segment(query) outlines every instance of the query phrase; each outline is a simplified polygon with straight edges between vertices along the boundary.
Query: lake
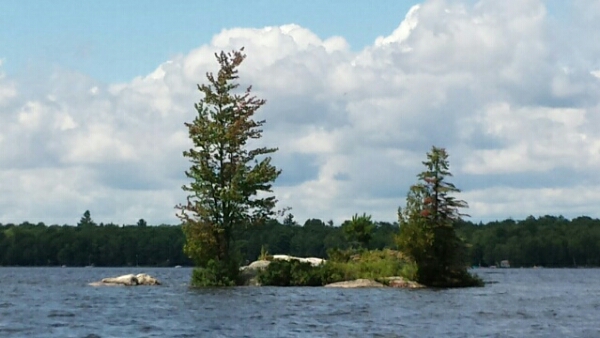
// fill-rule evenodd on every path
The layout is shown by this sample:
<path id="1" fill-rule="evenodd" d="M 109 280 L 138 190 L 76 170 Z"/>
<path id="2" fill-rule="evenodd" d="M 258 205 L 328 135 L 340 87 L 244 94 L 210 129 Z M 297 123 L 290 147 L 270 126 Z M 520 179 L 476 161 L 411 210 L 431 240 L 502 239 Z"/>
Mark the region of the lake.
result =
<path id="1" fill-rule="evenodd" d="M 186 268 L 0 268 L 0 337 L 307 337 L 600 337 L 600 269 L 474 269 L 484 280 L 492 282 L 483 288 L 440 290 L 294 288 L 258 287 L 243 287 L 220 289 L 189 289 L 188 284 L 192 269 Z M 156 287 L 93 287 L 86 284 L 106 277 L 143 272 L 157 277 L 165 285 Z"/>

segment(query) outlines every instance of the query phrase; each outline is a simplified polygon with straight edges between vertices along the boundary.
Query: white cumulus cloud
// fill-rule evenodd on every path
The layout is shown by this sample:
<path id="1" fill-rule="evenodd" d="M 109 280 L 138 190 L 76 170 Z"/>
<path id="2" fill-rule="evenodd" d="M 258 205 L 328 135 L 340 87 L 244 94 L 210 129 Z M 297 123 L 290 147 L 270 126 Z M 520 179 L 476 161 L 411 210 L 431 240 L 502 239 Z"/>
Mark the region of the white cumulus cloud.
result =
<path id="1" fill-rule="evenodd" d="M 0 222 L 38 221 L 74 224 L 87 208 L 98 222 L 134 223 L 141 217 L 153 223 L 176 223 L 174 205 L 186 200 L 180 186 L 188 181 L 183 174 L 188 165 L 181 152 L 190 146 L 184 124 L 194 118 L 193 104 L 200 99 L 195 84 L 205 82 L 205 72 L 218 70 L 213 53 L 244 47 L 248 56 L 240 70 L 242 86 L 253 85 L 254 93 L 268 101 L 257 117 L 267 119 L 261 143 L 279 147 L 273 162 L 284 170 L 275 188 L 281 207 L 290 206 L 297 219 L 318 218 L 340 222 L 355 213 L 369 212 L 377 220 L 393 221 L 431 145 L 447 147 L 456 184 L 463 189 L 474 219 L 491 219 L 543 214 L 588 215 L 598 218 L 600 151 L 600 85 L 597 41 L 598 21 L 588 6 L 578 3 L 572 9 L 583 19 L 575 24 L 550 19 L 542 0 L 470 1 L 430 0 L 412 8 L 393 32 L 384 33 L 363 50 L 354 53 L 343 37 L 319 37 L 308 28 L 293 24 L 276 27 L 223 29 L 207 43 L 158 65 L 154 71 L 124 83 L 103 84 L 73 70 L 54 70 L 33 82 L 0 74 Z"/>

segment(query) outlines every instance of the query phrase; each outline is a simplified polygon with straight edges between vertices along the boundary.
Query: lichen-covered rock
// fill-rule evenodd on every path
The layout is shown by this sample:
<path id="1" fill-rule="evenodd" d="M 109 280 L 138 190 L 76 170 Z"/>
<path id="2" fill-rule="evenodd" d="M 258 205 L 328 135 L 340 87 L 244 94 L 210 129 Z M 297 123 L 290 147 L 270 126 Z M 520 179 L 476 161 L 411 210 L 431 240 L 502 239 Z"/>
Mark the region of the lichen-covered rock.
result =
<path id="1" fill-rule="evenodd" d="M 122 275 L 122 276 L 106 278 L 103 279 L 99 282 L 90 283 L 90 285 L 95 286 L 116 286 L 120 285 L 125 286 L 151 285 L 161 285 L 161 283 L 155 278 L 147 274 L 140 274 L 136 275 L 132 274 Z"/>
<path id="2" fill-rule="evenodd" d="M 356 279 L 356 280 L 333 283 L 325 285 L 325 287 L 344 288 L 368 288 L 381 287 L 385 287 L 385 285 L 376 281 L 367 279 Z"/>

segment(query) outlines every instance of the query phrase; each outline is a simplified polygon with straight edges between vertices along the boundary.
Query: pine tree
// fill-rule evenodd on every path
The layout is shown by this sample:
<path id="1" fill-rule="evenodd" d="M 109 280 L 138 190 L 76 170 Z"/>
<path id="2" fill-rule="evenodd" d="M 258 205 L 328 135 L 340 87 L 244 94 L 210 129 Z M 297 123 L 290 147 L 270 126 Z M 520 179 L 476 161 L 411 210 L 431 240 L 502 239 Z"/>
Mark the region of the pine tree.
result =
<path id="1" fill-rule="evenodd" d="M 192 282 L 196 285 L 230 285 L 235 283 L 239 269 L 239 261 L 233 248 L 234 234 L 249 227 L 262 223 L 273 215 L 276 199 L 271 193 L 272 184 L 281 173 L 271 162 L 270 154 L 275 152 L 277 148 L 250 148 L 249 142 L 261 138 L 264 120 L 256 121 L 252 117 L 267 101 L 251 96 L 251 87 L 238 94 L 238 68 L 245 58 L 242 50 L 215 54 L 220 67 L 218 74 L 206 73 L 208 83 L 197 86 L 203 97 L 195 106 L 197 114 L 192 123 L 185 123 L 194 146 L 182 154 L 191 161 L 191 167 L 185 174 L 192 182 L 182 188 L 189 193 L 186 203 L 177 206 L 186 237 L 185 252 L 197 265 Z"/>
<path id="2" fill-rule="evenodd" d="M 418 269 L 417 276 L 419 282 L 426 285 L 439 286 L 467 286 L 480 284 L 479 280 L 469 275 L 466 269 L 466 245 L 456 234 L 454 226 L 462 217 L 467 215 L 461 213 L 460 209 L 469 207 L 465 201 L 457 199 L 450 195 L 461 192 L 456 186 L 446 180 L 451 175 L 449 168 L 448 154 L 444 148 L 433 147 L 427 155 L 427 161 L 423 162 L 427 169 L 418 175 L 419 182 L 411 187 L 406 200 L 406 207 L 398 211 L 400 230 L 397 240 L 399 248 L 414 259 Z"/>
<path id="3" fill-rule="evenodd" d="M 78 227 L 87 226 L 94 226 L 97 224 L 92 220 L 90 211 L 88 210 L 86 210 L 80 220 L 77 225 Z"/>
<path id="4" fill-rule="evenodd" d="M 369 243 L 372 238 L 374 227 L 371 215 L 366 215 L 368 214 L 364 213 L 360 216 L 357 214 L 353 215 L 351 221 L 344 223 L 342 227 L 346 236 L 350 242 L 354 242 L 359 244 L 362 248 L 367 249 Z"/>

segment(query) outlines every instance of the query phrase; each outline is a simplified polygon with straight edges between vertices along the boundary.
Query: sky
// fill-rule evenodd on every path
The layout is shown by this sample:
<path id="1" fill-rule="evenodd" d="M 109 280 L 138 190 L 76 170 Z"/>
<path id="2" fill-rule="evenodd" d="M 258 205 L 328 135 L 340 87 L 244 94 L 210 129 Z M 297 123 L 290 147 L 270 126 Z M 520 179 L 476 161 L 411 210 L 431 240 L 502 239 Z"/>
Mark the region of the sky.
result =
<path id="1" fill-rule="evenodd" d="M 183 173 L 190 165 L 181 153 L 191 146 L 184 123 L 194 119 L 194 103 L 202 99 L 195 86 L 206 81 L 205 72 L 218 70 L 213 53 L 245 47 L 247 58 L 240 68 L 240 84 L 253 86 L 254 94 L 268 101 L 256 117 L 267 119 L 261 144 L 279 147 L 272 162 L 284 171 L 273 187 L 281 208 L 290 207 L 297 221 L 318 218 L 338 224 L 356 214 L 366 213 L 381 221 L 395 221 L 411 184 L 415 184 L 427 151 L 434 145 L 448 149 L 453 182 L 463 191 L 456 196 L 469 202 L 468 213 L 475 222 L 548 215 L 600 217 L 600 45 L 600 0 L 529 0 L 331 1 L 227 1 L 227 6 L 213 1 L 26 1 L 6 1 L 0 14 L 0 223 L 41 222 L 48 224 L 75 224 L 87 209 L 97 223 L 135 224 L 141 217 L 151 224 L 177 224 L 175 205 L 186 201 L 181 186 L 189 182 Z"/>

